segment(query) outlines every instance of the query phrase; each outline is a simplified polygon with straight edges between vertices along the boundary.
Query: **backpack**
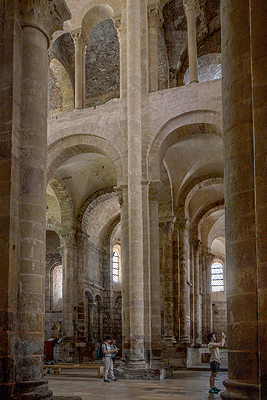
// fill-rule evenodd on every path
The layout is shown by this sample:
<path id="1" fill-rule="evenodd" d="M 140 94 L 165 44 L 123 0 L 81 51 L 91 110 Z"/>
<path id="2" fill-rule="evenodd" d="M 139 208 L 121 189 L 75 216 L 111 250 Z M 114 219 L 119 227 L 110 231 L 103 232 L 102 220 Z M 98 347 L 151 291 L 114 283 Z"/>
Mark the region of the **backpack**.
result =
<path id="1" fill-rule="evenodd" d="M 102 349 L 102 347 L 104 343 L 100 345 L 99 346 L 97 349 L 97 358 L 101 358 L 101 360 L 104 356 Z M 106 347 L 106 344 L 105 345 Z M 106 348 L 107 350 L 107 347 Z"/>

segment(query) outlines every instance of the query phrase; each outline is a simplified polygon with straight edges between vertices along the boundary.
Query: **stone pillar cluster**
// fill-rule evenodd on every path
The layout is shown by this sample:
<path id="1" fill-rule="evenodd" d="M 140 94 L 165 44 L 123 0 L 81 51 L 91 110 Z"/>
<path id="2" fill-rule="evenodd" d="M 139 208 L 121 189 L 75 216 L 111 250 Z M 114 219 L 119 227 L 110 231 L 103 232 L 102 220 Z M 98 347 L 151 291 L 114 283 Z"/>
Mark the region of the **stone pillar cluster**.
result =
<path id="1" fill-rule="evenodd" d="M 162 241 L 162 265 L 163 287 L 162 292 L 163 310 L 164 318 L 163 323 L 164 333 L 163 340 L 165 345 L 172 346 L 176 341 L 174 334 L 174 295 L 173 297 L 174 290 L 173 279 L 174 281 L 173 270 L 173 239 L 174 221 L 167 222 L 161 223 Z"/>
<path id="2" fill-rule="evenodd" d="M 141 163 L 141 45 L 140 41 L 141 35 L 141 23 L 140 0 L 127 0 L 127 63 L 127 122 L 128 144 L 128 178 L 128 216 L 129 238 L 129 281 L 130 321 L 130 347 L 131 351 L 129 365 L 135 368 L 141 369 L 146 367 L 145 363 L 144 346 L 144 323 L 142 317 L 144 313 L 143 272 L 143 233 L 142 210 Z"/>

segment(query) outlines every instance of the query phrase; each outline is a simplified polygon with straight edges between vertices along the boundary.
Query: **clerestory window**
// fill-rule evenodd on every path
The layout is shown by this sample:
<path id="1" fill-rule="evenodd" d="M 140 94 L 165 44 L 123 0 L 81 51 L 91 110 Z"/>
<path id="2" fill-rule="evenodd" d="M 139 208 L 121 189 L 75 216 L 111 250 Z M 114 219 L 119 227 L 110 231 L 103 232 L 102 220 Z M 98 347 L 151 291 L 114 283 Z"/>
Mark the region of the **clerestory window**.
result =
<path id="1" fill-rule="evenodd" d="M 219 262 L 214 262 L 211 267 L 211 278 L 212 292 L 220 292 L 224 291 L 224 284 L 223 269 L 223 265 Z"/>
<path id="2" fill-rule="evenodd" d="M 119 282 L 119 254 L 117 250 L 115 249 L 113 249 L 113 264 L 112 262 L 113 269 L 112 267 L 113 282 Z"/>

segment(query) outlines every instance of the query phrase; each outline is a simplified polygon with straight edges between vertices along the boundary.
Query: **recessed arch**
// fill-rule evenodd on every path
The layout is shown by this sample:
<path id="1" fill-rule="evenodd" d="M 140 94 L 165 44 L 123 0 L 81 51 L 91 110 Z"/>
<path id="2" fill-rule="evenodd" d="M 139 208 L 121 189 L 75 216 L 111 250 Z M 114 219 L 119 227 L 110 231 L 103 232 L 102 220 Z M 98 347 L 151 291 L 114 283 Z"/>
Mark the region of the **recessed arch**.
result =
<path id="1" fill-rule="evenodd" d="M 110 19 L 113 17 L 114 13 L 112 7 L 111 7 L 107 4 L 99 4 L 97 5 L 92 7 L 87 11 L 82 20 L 82 28 L 85 33 L 86 37 L 89 38 L 91 32 L 96 25 L 100 22 L 106 19 Z"/>
<path id="2" fill-rule="evenodd" d="M 164 156 L 168 148 L 172 146 L 183 138 L 196 134 L 198 135 L 207 134 L 222 136 L 221 119 L 221 115 L 219 112 L 211 110 L 197 110 L 193 111 L 187 112 L 173 118 L 166 122 L 155 136 L 149 148 L 147 160 L 148 168 L 148 178 L 151 180 L 160 180 L 160 167 Z"/>
<path id="3" fill-rule="evenodd" d="M 216 220 L 222 216 L 220 215 L 223 215 L 225 210 L 224 199 L 221 200 L 221 201 L 211 204 L 198 215 L 197 216 L 194 221 L 192 225 L 192 231 L 194 236 L 195 234 L 195 237 L 201 237 L 201 238 L 203 245 L 208 246 L 209 242 L 208 240 L 208 236 L 210 231 L 210 228 L 205 228 L 205 232 L 203 232 L 202 226 L 203 228 L 205 222 L 209 219 L 212 214 L 217 214 Z"/>
<path id="4" fill-rule="evenodd" d="M 67 72 L 61 62 L 56 59 L 52 59 L 50 63 L 50 67 L 57 79 L 59 84 L 62 96 L 63 102 L 63 112 L 71 111 L 74 107 L 74 94 L 73 87 Z"/>
<path id="5" fill-rule="evenodd" d="M 106 156 L 112 160 L 115 166 L 117 175 L 117 181 L 121 183 L 123 176 L 123 164 L 121 155 L 118 152 L 106 139 L 100 137 L 89 135 L 80 135 L 78 134 L 59 139 L 53 142 L 48 148 L 48 159 L 47 176 L 49 180 L 58 167 L 70 158 L 76 155 L 84 153 L 94 153 L 101 154 Z"/>

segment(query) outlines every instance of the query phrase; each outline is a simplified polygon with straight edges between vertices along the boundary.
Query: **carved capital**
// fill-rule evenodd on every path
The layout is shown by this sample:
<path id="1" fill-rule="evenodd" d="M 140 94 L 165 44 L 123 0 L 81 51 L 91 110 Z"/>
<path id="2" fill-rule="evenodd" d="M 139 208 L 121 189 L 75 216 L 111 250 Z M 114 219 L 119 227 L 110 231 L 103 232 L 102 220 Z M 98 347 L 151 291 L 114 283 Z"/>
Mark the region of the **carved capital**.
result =
<path id="1" fill-rule="evenodd" d="M 64 242 L 65 246 L 72 245 L 75 243 L 75 230 L 71 229 L 67 231 L 61 231 L 60 233 L 61 237 Z"/>
<path id="2" fill-rule="evenodd" d="M 122 26 L 121 18 L 120 17 L 116 17 L 118 18 L 114 19 L 114 25 L 117 30 L 119 34 L 121 34 Z"/>
<path id="3" fill-rule="evenodd" d="M 188 232 L 190 225 L 190 223 L 188 219 L 182 216 L 177 218 L 177 224 L 179 232 L 182 236 L 186 233 L 187 230 Z"/>
<path id="4" fill-rule="evenodd" d="M 42 31 L 47 38 L 48 42 L 52 39 L 52 35 L 55 31 L 63 29 L 63 22 L 71 18 L 71 14 L 65 2 L 61 0 L 19 0 L 20 4 L 20 12 L 22 19 L 22 27 L 32 27 Z"/>
<path id="5" fill-rule="evenodd" d="M 152 27 L 156 29 L 160 28 L 162 25 L 163 17 L 157 4 L 156 6 L 151 6 L 148 10 L 148 17 L 149 27 Z"/>
<path id="6" fill-rule="evenodd" d="M 78 44 L 79 44 L 84 47 L 84 50 L 86 50 L 89 43 L 89 40 L 87 39 L 85 34 L 81 27 L 77 29 L 72 31 L 71 30 L 71 35 L 73 39 L 75 45 Z"/>
<path id="7" fill-rule="evenodd" d="M 215 257 L 215 255 L 211 253 L 208 253 L 206 256 L 206 262 L 208 267 L 210 267 Z"/>
<path id="8" fill-rule="evenodd" d="M 117 194 L 120 206 L 121 207 L 123 206 L 124 190 L 127 190 L 128 186 L 126 185 L 124 186 L 120 186 L 114 187 L 114 190 L 116 193 Z"/>
<path id="9" fill-rule="evenodd" d="M 194 238 L 191 242 L 195 253 L 199 253 L 201 249 L 201 241 L 199 240 L 194 240 Z"/>
<path id="10" fill-rule="evenodd" d="M 184 10 L 186 15 L 189 10 L 193 10 L 197 13 L 195 14 L 199 14 L 200 11 L 199 0 L 183 0 Z"/>

